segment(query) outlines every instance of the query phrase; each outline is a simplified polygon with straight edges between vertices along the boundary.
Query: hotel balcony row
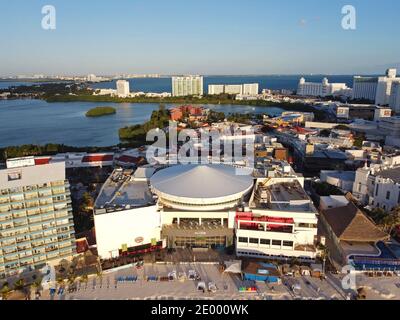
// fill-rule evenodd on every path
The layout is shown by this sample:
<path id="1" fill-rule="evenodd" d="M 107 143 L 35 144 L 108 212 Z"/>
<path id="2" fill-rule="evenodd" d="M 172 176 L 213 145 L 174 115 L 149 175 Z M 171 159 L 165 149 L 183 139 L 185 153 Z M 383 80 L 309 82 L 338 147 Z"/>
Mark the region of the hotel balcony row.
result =
<path id="1" fill-rule="evenodd" d="M 0 243 L 2 247 L 5 246 L 30 242 L 46 237 L 61 235 L 67 233 L 74 233 L 74 224 L 71 218 L 66 221 L 62 221 L 57 224 L 52 225 L 48 226 L 38 226 L 37 228 L 29 227 L 31 228 L 24 227 L 24 229 L 15 229 L 15 228 L 11 231 L 4 232 L 0 232 Z"/>
<path id="2" fill-rule="evenodd" d="M 0 257 L 0 273 L 5 273 L 17 270 L 29 266 L 34 267 L 39 266 L 46 262 L 72 256 L 76 253 L 75 243 L 71 242 L 67 245 L 56 248 L 50 248 L 44 252 L 39 252 L 35 254 L 28 254 L 22 257 L 19 257 L 15 259 Z"/>
<path id="3" fill-rule="evenodd" d="M 56 181 L 45 183 L 38 185 L 31 185 L 22 187 L 3 189 L 0 190 L 0 197 L 2 196 L 15 194 L 28 193 L 37 191 L 42 190 L 47 190 L 53 188 L 62 187 L 67 188 L 71 187 L 68 180 L 59 180 L 61 181 Z"/>
<path id="4" fill-rule="evenodd" d="M 57 223 L 64 220 L 73 218 L 72 211 L 66 210 L 62 211 L 59 211 L 39 214 L 35 216 L 17 216 L 11 215 L 0 217 L 0 233 L 5 230 L 23 228 L 24 226 L 28 226 L 32 228 L 42 225 L 43 226 L 49 225 L 53 222 Z"/>
<path id="5" fill-rule="evenodd" d="M 55 244 L 64 244 L 68 242 L 75 241 L 74 233 L 68 232 L 66 233 L 47 236 L 43 236 L 39 238 L 28 240 L 27 238 L 23 243 L 22 241 L 15 243 L 5 243 L 1 245 L 0 252 L 0 256 L 5 256 L 9 255 L 22 253 L 33 249 L 35 250 L 39 250 L 43 249 L 47 246 Z"/>
<path id="6" fill-rule="evenodd" d="M 5 193 L 3 189 L 0 195 L 0 204 L 7 203 L 19 203 L 27 201 L 48 198 L 53 198 L 56 203 L 58 200 L 57 196 L 64 196 L 70 198 L 71 193 L 68 187 L 49 187 L 41 189 L 37 191 L 24 192 L 24 191 Z"/>

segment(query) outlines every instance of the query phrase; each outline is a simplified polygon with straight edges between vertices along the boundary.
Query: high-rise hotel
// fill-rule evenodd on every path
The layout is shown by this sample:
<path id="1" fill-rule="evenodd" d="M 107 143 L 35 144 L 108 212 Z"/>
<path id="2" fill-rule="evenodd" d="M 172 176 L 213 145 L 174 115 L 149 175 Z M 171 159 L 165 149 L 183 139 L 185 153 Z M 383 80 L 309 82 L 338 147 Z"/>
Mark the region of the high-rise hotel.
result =
<path id="1" fill-rule="evenodd" d="M 69 259 L 76 253 L 75 244 L 74 225 L 73 220 L 69 184 L 66 179 L 64 162 L 50 164 L 38 165 L 33 158 L 24 158 L 7 162 L 7 169 L 0 170 L 0 275 L 7 276 L 16 272 L 32 268 L 39 268 L 48 263 L 56 263 L 62 259 Z"/>
<path id="2" fill-rule="evenodd" d="M 201 76 L 185 76 L 181 77 L 172 77 L 172 95 L 175 96 L 202 96 L 203 94 L 203 77 Z"/>

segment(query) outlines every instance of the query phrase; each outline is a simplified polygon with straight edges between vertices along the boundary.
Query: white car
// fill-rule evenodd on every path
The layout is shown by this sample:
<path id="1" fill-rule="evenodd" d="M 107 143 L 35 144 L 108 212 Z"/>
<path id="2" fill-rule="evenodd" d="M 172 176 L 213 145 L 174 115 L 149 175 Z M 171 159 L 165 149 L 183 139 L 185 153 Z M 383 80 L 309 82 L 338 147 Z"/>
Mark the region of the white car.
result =
<path id="1" fill-rule="evenodd" d="M 217 287 L 215 283 L 213 282 L 209 282 L 208 284 L 208 288 L 209 292 L 215 293 L 217 291 Z"/>
<path id="2" fill-rule="evenodd" d="M 188 275 L 188 279 L 191 280 L 200 280 L 200 276 L 198 274 L 195 270 L 189 270 Z"/>
<path id="3" fill-rule="evenodd" d="M 203 294 L 206 290 L 206 286 L 205 282 L 199 282 L 197 286 L 197 290 L 199 291 L 203 291 Z"/>

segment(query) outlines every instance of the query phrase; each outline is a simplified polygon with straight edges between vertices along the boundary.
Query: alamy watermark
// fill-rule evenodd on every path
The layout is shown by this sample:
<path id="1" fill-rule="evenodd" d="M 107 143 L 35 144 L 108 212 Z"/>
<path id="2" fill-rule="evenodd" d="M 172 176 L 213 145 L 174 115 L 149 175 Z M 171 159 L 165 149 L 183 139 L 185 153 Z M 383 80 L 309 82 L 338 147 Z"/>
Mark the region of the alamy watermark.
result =
<path id="1" fill-rule="evenodd" d="M 251 174 L 254 164 L 254 150 L 255 134 L 253 129 L 249 127 L 245 131 L 239 127 L 232 128 L 228 126 L 224 126 L 221 130 L 216 128 L 198 129 L 183 129 L 179 130 L 175 122 L 170 121 L 167 132 L 161 129 L 153 129 L 148 132 L 146 138 L 147 142 L 154 142 L 148 149 L 146 156 L 148 163 L 154 164 L 158 161 L 164 161 L 170 164 L 204 164 L 213 163 L 238 164 L 236 171 L 236 175 L 246 175 Z"/>
<path id="2" fill-rule="evenodd" d="M 342 15 L 344 15 L 342 18 L 341 24 L 343 29 L 346 30 L 356 30 L 357 26 L 356 12 L 356 8 L 352 5 L 346 5 L 342 7 Z"/>
<path id="3" fill-rule="evenodd" d="M 44 7 L 43 5 L 41 12 L 43 16 L 41 22 L 42 29 L 47 30 L 55 30 L 56 28 L 56 10 L 54 6 L 52 5 L 45 5 Z"/>

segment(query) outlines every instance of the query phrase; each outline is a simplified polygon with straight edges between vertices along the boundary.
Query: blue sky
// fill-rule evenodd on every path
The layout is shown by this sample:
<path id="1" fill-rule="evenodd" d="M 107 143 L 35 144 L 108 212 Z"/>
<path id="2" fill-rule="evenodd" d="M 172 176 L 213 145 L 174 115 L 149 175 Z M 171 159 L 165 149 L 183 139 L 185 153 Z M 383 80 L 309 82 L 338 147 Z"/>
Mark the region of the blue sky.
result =
<path id="1" fill-rule="evenodd" d="M 396 0 L 173 0 L 45 0 L 0 0 L 0 25 L 2 32 L 2 43 L 0 51 L 0 75 L 41 73 L 50 74 L 78 74 L 153 73 L 172 74 L 177 73 L 222 74 L 285 74 L 324 73 L 328 74 L 383 73 L 387 66 L 400 66 L 399 17 L 400 1 Z M 350 3 L 357 9 L 357 29 L 352 31 L 343 30 L 341 26 L 341 7 Z M 41 7 L 49 4 L 54 5 L 57 11 L 57 30 L 47 31 L 41 28 Z"/>

